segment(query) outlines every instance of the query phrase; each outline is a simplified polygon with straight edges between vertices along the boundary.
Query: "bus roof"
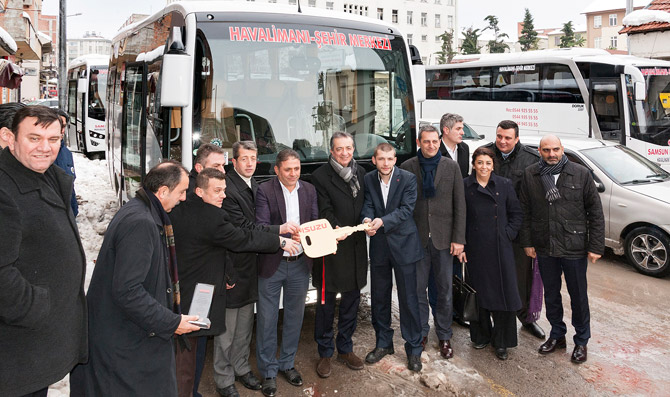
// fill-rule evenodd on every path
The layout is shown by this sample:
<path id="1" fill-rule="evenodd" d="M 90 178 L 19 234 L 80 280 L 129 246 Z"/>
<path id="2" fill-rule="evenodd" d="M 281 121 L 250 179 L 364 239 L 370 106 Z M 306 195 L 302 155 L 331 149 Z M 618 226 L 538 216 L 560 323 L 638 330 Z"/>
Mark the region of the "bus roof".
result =
<path id="1" fill-rule="evenodd" d="M 92 54 L 83 55 L 78 57 L 71 61 L 68 67 L 68 70 L 77 67 L 84 65 L 95 66 L 108 66 L 110 57 L 106 55 Z"/>
<path id="2" fill-rule="evenodd" d="M 276 14 L 280 16 L 293 16 L 297 19 L 305 17 L 320 18 L 326 19 L 331 21 L 336 20 L 345 23 L 358 22 L 364 30 L 366 26 L 379 30 L 384 30 L 386 34 L 401 35 L 398 29 L 377 19 L 344 12 L 337 12 L 303 5 L 299 14 L 297 5 L 264 4 L 261 8 L 256 2 L 232 1 L 204 1 L 182 1 L 174 2 L 150 16 L 127 26 L 118 31 L 112 41 L 115 42 L 124 38 L 137 28 L 142 27 L 156 20 L 167 12 L 177 11 L 185 16 L 194 13 L 247 13 L 260 15 L 265 14 Z"/>
<path id="3" fill-rule="evenodd" d="M 561 48 L 557 49 L 552 49 L 533 51 L 498 54 L 476 54 L 459 56 L 453 57 L 456 63 L 431 66 L 427 66 L 426 69 L 457 68 L 463 68 L 481 66 L 491 66 L 514 63 L 541 63 L 550 62 L 556 60 L 562 60 L 578 62 L 593 62 L 609 64 L 640 66 L 661 66 L 666 67 L 670 66 L 670 62 L 654 59 L 643 58 L 627 55 L 615 55 L 601 49 L 581 48 Z"/>

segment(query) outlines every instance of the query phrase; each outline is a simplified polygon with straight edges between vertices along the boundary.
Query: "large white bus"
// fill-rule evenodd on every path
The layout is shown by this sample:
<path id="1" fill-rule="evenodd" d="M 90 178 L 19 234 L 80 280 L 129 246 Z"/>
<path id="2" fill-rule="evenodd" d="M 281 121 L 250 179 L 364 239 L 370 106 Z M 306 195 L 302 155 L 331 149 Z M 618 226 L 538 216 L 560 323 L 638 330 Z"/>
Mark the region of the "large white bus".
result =
<path id="1" fill-rule="evenodd" d="M 426 67 L 426 101 L 420 105 L 422 119 L 438 119 L 445 112 L 459 113 L 480 134 L 484 134 L 488 140 L 494 140 L 497 123 L 504 119 L 511 119 L 519 124 L 522 135 L 538 135 L 551 134 L 574 137 L 591 137 L 615 141 L 625 145 L 670 170 L 670 62 L 623 55 L 611 55 L 607 51 L 594 49 L 558 49 L 506 54 L 489 54 L 465 56 L 459 63 Z"/>
<path id="2" fill-rule="evenodd" d="M 232 157 L 232 144 L 239 140 L 255 140 L 259 150 L 257 176 L 271 176 L 276 155 L 283 148 L 292 148 L 300 154 L 303 174 L 307 176 L 328 159 L 330 137 L 334 131 L 346 131 L 355 136 L 356 156 L 369 169 L 372 152 L 379 142 L 389 142 L 396 148 L 400 162 L 416 153 L 411 59 L 416 59 L 395 27 L 360 16 L 304 7 L 224 1 L 191 1 L 172 3 L 148 18 L 120 31 L 112 42 L 107 95 L 108 131 L 107 149 L 111 178 L 122 203 L 133 197 L 147 171 L 165 158 L 177 159 L 190 169 L 196 151 L 202 143 L 220 144 Z M 420 84 L 423 96 L 424 70 L 417 66 L 421 74 Z"/>
<path id="3" fill-rule="evenodd" d="M 105 118 L 106 114 L 105 105 L 109 57 L 98 55 L 85 55 L 75 59 L 70 63 L 67 73 L 68 84 L 67 95 L 67 111 L 70 116 L 70 122 L 67 129 L 68 146 L 77 149 L 89 157 L 104 158 L 106 150 L 105 142 L 106 128 Z"/>

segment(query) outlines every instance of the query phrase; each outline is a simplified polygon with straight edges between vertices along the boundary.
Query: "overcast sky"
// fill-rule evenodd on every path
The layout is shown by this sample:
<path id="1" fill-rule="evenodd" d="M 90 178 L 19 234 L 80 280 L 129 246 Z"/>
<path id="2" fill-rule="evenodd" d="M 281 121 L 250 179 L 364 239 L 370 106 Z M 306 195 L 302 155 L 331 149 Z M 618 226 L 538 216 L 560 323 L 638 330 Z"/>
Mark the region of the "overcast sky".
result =
<path id="1" fill-rule="evenodd" d="M 512 39 L 516 39 L 516 23 L 523 20 L 524 8 L 529 8 L 534 18 L 535 28 L 561 28 L 563 23 L 572 20 L 574 25 L 585 24 L 585 17 L 579 13 L 591 2 L 587 0 L 562 0 L 558 2 L 551 1 L 495 0 L 458 0 L 458 23 L 461 30 L 472 25 L 476 28 L 482 28 L 486 26 L 485 17 L 492 14 L 499 18 L 502 31 L 508 34 Z M 140 13 L 149 14 L 157 11 L 166 5 L 166 0 L 67 0 L 67 16 L 81 12 L 81 16 L 72 16 L 67 19 L 68 25 L 68 36 L 72 38 L 83 36 L 84 32 L 94 30 L 111 39 L 122 24 L 132 13 Z M 58 15 L 59 0 L 43 0 L 43 14 Z"/>

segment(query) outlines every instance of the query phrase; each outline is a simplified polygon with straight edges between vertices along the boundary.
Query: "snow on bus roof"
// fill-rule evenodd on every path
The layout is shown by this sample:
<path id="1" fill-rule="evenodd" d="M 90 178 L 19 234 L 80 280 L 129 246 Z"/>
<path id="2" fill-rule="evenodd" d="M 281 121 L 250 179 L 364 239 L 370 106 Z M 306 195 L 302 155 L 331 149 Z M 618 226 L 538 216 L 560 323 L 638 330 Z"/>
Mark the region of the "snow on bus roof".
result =
<path id="1" fill-rule="evenodd" d="M 105 55 L 95 54 L 86 54 L 78 57 L 72 60 L 69 64 L 68 68 L 77 67 L 86 64 L 100 66 L 109 64 L 109 56 Z"/>
<path id="2" fill-rule="evenodd" d="M 400 33 L 397 28 L 377 19 L 349 13 L 331 11 L 314 7 L 302 6 L 299 14 L 297 5 L 265 4 L 260 8 L 256 2 L 230 1 L 211 1 L 201 0 L 199 1 L 179 1 L 168 4 L 165 8 L 158 11 L 152 15 L 126 26 L 119 30 L 112 40 L 114 42 L 121 39 L 139 26 L 145 25 L 157 19 L 166 11 L 179 10 L 185 15 L 200 12 L 209 12 L 213 13 L 224 12 L 244 12 L 262 14 L 294 15 L 298 17 L 302 15 L 320 17 L 337 20 L 348 21 L 358 21 L 370 25 L 375 25 L 385 28 L 392 28 L 398 35 Z"/>

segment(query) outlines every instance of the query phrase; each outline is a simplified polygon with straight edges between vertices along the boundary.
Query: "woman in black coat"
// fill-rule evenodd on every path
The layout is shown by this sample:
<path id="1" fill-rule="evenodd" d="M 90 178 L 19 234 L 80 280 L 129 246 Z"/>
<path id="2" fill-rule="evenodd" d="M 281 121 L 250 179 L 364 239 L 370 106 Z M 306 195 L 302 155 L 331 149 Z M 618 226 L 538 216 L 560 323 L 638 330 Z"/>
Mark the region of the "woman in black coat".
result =
<path id="1" fill-rule="evenodd" d="M 458 258 L 467 263 L 467 274 L 468 280 L 477 292 L 477 300 L 479 308 L 479 321 L 471 323 L 470 328 L 471 339 L 475 348 L 480 349 L 491 343 L 498 358 L 502 360 L 507 359 L 507 348 L 517 346 L 516 321 L 516 311 L 521 308 L 521 302 L 518 294 L 515 264 L 512 243 L 522 225 L 522 212 L 511 181 L 493 174 L 495 155 L 489 148 L 478 148 L 472 155 L 473 173 L 464 180 L 467 209 L 465 252 Z"/>

